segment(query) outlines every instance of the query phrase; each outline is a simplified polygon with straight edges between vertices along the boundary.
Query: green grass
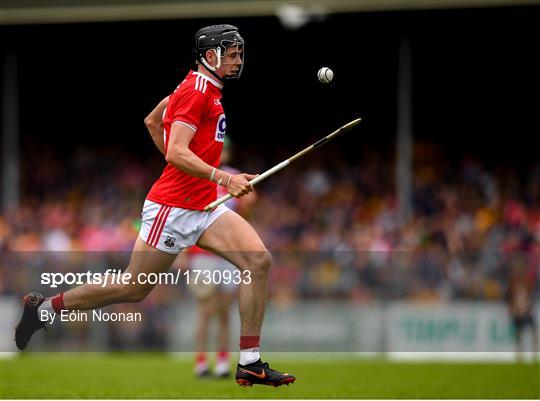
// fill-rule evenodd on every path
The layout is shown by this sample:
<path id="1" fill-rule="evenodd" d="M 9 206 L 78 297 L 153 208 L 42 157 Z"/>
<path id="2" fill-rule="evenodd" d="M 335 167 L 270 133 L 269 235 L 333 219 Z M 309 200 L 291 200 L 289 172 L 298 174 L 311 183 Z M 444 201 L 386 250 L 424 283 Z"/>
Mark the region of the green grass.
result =
<path id="1" fill-rule="evenodd" d="M 0 398 L 326 398 L 540 398 L 540 368 L 538 364 L 473 363 L 394 363 L 381 360 L 343 359 L 318 360 L 311 358 L 286 359 L 269 358 L 274 367 L 294 373 L 298 379 L 292 386 L 276 388 L 257 386 L 250 388 L 240 388 L 232 379 L 222 380 L 198 380 L 193 377 L 191 360 L 178 359 L 162 354 L 40 354 L 34 353 L 7 360 L 0 360 Z"/>

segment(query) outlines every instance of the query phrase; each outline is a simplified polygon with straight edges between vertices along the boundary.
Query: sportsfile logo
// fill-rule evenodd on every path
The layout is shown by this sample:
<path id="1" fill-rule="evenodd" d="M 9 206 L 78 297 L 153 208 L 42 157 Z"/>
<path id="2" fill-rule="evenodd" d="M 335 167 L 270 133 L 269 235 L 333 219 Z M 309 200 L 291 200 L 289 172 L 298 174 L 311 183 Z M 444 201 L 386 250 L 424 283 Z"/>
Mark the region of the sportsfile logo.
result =
<path id="1" fill-rule="evenodd" d="M 145 285 L 168 284 L 177 285 L 184 280 L 186 284 L 195 283 L 193 284 L 201 283 L 207 285 L 233 284 L 238 285 L 242 283 L 247 285 L 251 283 L 251 271 L 247 269 L 241 271 L 237 270 L 232 271 L 217 269 L 195 269 L 187 267 L 186 268 L 178 269 L 174 272 L 142 272 L 135 274 L 124 272 L 120 269 L 107 269 L 104 273 L 87 271 L 85 272 L 77 272 L 59 273 L 45 272 L 41 273 L 41 284 L 54 288 L 63 285 L 78 285 L 89 284 L 98 285 L 102 287 L 109 285 Z M 174 246 L 174 242 L 170 242 L 170 247 Z"/>
<path id="2" fill-rule="evenodd" d="M 215 141 L 220 142 L 224 142 L 226 127 L 226 119 L 225 114 L 221 114 L 219 117 L 218 122 L 216 127 L 215 140 Z"/>
<path id="3" fill-rule="evenodd" d="M 104 287 L 110 284 L 125 285 L 131 284 L 134 285 L 143 284 L 141 285 L 149 284 L 153 285 L 158 284 L 178 284 L 182 278 L 180 269 L 174 272 L 146 273 L 142 272 L 134 275 L 128 272 L 124 272 L 120 269 L 107 269 L 104 273 L 87 271 L 83 272 L 54 273 L 48 272 L 41 273 L 41 284 L 55 288 L 61 285 L 75 285 L 92 284 Z"/>

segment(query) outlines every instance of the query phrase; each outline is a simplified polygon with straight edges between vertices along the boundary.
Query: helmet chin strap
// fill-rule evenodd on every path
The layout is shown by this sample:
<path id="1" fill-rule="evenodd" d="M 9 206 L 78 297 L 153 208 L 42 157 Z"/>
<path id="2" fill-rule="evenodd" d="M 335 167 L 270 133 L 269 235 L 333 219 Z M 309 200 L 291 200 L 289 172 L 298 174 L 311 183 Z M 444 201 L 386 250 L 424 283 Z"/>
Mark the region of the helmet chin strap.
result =
<path id="1" fill-rule="evenodd" d="M 215 72 L 220 68 L 221 64 L 221 49 L 219 46 L 216 51 L 216 49 L 212 49 L 216 55 L 218 61 L 215 67 L 211 66 L 208 62 L 204 57 L 201 57 L 200 60 L 204 67 L 215 77 L 221 82 L 223 82 L 223 79 Z"/>

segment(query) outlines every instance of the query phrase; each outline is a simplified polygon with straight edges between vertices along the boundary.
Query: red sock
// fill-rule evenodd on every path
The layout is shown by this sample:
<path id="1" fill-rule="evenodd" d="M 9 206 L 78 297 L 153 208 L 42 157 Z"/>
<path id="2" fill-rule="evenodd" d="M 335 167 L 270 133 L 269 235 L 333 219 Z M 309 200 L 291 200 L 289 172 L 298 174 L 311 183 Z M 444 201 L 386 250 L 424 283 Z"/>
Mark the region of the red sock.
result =
<path id="1" fill-rule="evenodd" d="M 67 309 L 64 304 L 64 293 L 59 293 L 51 298 L 51 301 L 52 307 L 57 314 L 61 313 L 62 310 L 67 310 Z"/>
<path id="2" fill-rule="evenodd" d="M 217 360 L 220 361 L 228 361 L 229 359 L 229 352 L 227 351 L 219 351 L 217 354 Z"/>
<path id="3" fill-rule="evenodd" d="M 198 352 L 196 355 L 196 363 L 200 364 L 201 363 L 205 363 L 206 361 L 206 353 L 202 352 Z"/>
<path id="4" fill-rule="evenodd" d="M 260 336 L 241 336 L 240 339 L 240 348 L 241 350 L 245 349 L 256 348 L 260 347 Z"/>

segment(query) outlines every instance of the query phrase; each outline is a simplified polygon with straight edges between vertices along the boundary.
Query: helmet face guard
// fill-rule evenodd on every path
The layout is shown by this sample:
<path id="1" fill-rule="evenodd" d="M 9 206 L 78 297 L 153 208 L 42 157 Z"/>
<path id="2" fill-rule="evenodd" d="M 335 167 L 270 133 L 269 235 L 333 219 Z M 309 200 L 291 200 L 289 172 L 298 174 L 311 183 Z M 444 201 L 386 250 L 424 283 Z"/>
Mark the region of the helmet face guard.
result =
<path id="1" fill-rule="evenodd" d="M 244 41 L 235 26 L 229 25 L 217 25 L 202 28 L 195 34 L 195 42 L 194 51 L 197 62 L 201 64 L 213 75 L 220 80 L 225 79 L 238 79 L 242 75 L 244 64 Z M 240 68 L 232 75 L 228 75 L 222 78 L 217 75 L 216 71 L 223 65 L 238 64 Z M 236 56 L 240 58 L 240 63 L 224 63 L 223 59 L 227 56 L 227 51 L 231 48 L 235 48 L 239 51 Z M 214 51 L 218 61 L 216 66 L 211 66 L 206 59 L 206 52 L 210 50 Z"/>

